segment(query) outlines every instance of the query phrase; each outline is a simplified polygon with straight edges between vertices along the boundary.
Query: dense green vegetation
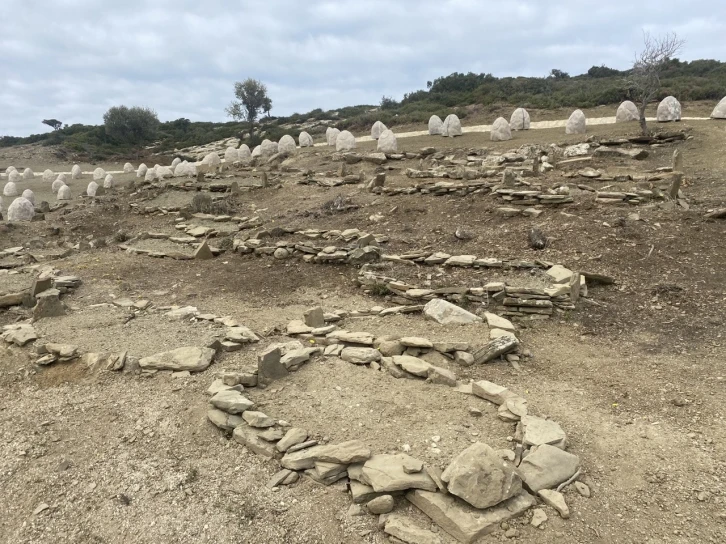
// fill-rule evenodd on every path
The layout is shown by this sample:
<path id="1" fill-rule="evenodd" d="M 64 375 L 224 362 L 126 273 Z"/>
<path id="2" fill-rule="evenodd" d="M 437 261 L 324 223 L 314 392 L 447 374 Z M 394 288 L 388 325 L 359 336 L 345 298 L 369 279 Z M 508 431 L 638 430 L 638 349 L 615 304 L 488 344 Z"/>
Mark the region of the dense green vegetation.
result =
<path id="1" fill-rule="evenodd" d="M 308 113 L 277 118 L 271 117 L 262 118 L 257 124 L 258 131 L 244 142 L 254 146 L 264 138 L 276 140 L 286 133 L 297 134 L 301 124 L 316 121 L 332 121 L 339 129 L 368 129 L 377 119 L 389 126 L 427 122 L 432 113 L 443 116 L 454 111 L 461 119 L 466 116 L 465 106 L 476 104 L 485 106 L 506 105 L 545 109 L 561 107 L 592 107 L 600 105 L 614 105 L 632 97 L 632 88 L 628 81 L 629 72 L 595 65 L 584 74 L 572 77 L 561 70 L 553 70 L 548 77 L 495 77 L 490 74 L 456 73 L 428 82 L 428 89 L 408 93 L 400 101 L 384 96 L 379 106 L 366 105 L 347 107 L 332 111 L 314 110 Z M 658 100 L 672 94 L 682 101 L 705 100 L 720 100 L 726 93 L 726 63 L 713 60 L 698 60 L 686 63 L 673 58 L 664 72 Z M 45 145 L 61 145 L 69 152 L 100 158 L 137 154 L 139 149 L 117 137 L 108 134 L 105 127 L 75 124 L 47 133 L 21 138 L 9 136 L 0 137 L 0 147 L 39 142 Z M 241 122 L 195 122 L 183 118 L 159 124 L 156 133 L 155 151 L 167 151 L 206 143 L 243 134 L 249 130 L 249 124 Z M 325 124 L 306 129 L 313 134 L 325 131 Z"/>

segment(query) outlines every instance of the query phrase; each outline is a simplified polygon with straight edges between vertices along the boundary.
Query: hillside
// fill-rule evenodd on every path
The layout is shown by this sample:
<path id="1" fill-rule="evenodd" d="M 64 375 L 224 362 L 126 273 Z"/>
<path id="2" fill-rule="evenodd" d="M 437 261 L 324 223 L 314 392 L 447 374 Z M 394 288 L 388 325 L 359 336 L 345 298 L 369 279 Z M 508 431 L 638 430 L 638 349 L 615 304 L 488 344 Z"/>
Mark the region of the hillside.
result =
<path id="1" fill-rule="evenodd" d="M 321 133 L 330 125 L 349 130 L 365 130 L 378 119 L 390 127 L 426 123 L 432 114 L 445 115 L 454 111 L 462 119 L 467 117 L 473 105 L 486 107 L 499 106 L 521 106 L 534 109 L 554 109 L 564 107 L 588 108 L 603 105 L 614 105 L 634 96 L 628 80 L 629 71 L 620 71 L 603 66 L 593 66 L 584 74 L 573 76 L 554 68 L 548 77 L 496 77 L 490 74 L 454 73 L 427 83 L 427 89 L 408 93 L 399 101 L 390 97 L 383 97 L 379 105 L 361 105 L 326 111 L 319 108 L 303 114 L 260 119 L 257 131 L 245 141 L 254 146 L 264 138 L 276 140 L 286 133 L 295 134 L 304 129 L 313 135 Z M 144 151 L 120 144 L 109 137 L 102 126 L 74 124 L 56 131 L 24 137 L 0 136 L 0 147 L 40 142 L 44 145 L 59 146 L 60 155 L 89 160 L 102 160 L 116 157 L 140 158 L 151 153 L 169 153 L 182 148 L 199 145 L 243 134 L 248 130 L 247 124 L 238 122 L 192 122 L 184 117 L 160 124 L 157 143 Z M 726 91 L 726 63 L 715 60 L 697 60 L 688 62 L 672 59 L 662 78 L 662 87 L 658 99 L 672 94 L 682 101 L 720 100 Z"/>

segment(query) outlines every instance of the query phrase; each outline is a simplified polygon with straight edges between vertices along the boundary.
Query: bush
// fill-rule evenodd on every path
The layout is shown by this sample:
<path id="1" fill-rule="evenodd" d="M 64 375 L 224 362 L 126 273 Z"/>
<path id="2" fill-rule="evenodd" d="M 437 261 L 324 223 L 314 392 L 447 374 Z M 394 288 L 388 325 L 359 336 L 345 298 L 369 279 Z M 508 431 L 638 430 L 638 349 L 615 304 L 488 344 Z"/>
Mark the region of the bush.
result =
<path id="1" fill-rule="evenodd" d="M 156 112 L 148 108 L 142 107 L 127 107 L 122 105 L 110 108 L 103 116 L 105 132 L 112 140 L 122 144 L 140 145 L 152 141 L 156 136 L 160 124 Z"/>

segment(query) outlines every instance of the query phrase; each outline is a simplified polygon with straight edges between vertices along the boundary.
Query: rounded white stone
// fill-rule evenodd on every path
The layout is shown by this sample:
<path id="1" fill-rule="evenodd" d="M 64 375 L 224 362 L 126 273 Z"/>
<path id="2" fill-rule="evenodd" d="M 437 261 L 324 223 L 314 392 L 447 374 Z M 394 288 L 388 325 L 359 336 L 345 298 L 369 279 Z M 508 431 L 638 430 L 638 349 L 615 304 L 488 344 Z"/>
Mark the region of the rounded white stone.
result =
<path id="1" fill-rule="evenodd" d="M 718 104 L 714 109 L 710 117 L 716 119 L 726 119 L 726 97 L 724 97 Z"/>
<path id="2" fill-rule="evenodd" d="M 294 138 L 291 136 L 286 134 L 279 139 L 278 146 L 278 152 L 283 153 L 289 155 L 294 155 L 297 151 L 297 147 Z"/>
<path id="3" fill-rule="evenodd" d="M 112 174 L 107 174 L 105 178 L 104 179 L 103 187 L 106 189 L 111 189 L 115 186 L 115 182 L 114 178 Z"/>
<path id="4" fill-rule="evenodd" d="M 25 197 L 18 197 L 9 206 L 7 211 L 8 221 L 32 221 L 35 212 L 33 203 Z"/>
<path id="5" fill-rule="evenodd" d="M 29 189 L 25 189 L 22 194 L 22 198 L 29 200 L 34 206 L 35 202 L 35 197 L 33 191 Z"/>
<path id="6" fill-rule="evenodd" d="M 8 174 L 12 171 L 16 171 L 16 169 L 13 165 L 7 167 L 5 173 Z"/>
<path id="7" fill-rule="evenodd" d="M 17 183 L 21 181 L 22 177 L 20 173 L 16 170 L 13 170 L 8 173 L 8 179 L 10 182 Z"/>
<path id="8" fill-rule="evenodd" d="M 86 192 L 87 196 L 91 197 L 95 197 L 99 186 L 95 181 L 92 181 L 88 184 Z"/>
<path id="9" fill-rule="evenodd" d="M 261 153 L 263 157 L 269 157 L 278 153 L 278 144 L 269 140 L 270 139 L 265 139 L 261 144 L 260 149 L 261 147 Z"/>
<path id="10" fill-rule="evenodd" d="M 63 185 L 63 186 L 59 188 L 57 195 L 57 200 L 61 201 L 62 200 L 71 200 L 71 194 L 70 189 L 67 185 Z"/>
<path id="11" fill-rule="evenodd" d="M 394 133 L 390 129 L 386 129 L 379 135 L 377 147 L 377 151 L 384 153 L 389 153 L 389 154 L 398 152 L 397 143 L 397 139 Z"/>
<path id="12" fill-rule="evenodd" d="M 566 127 L 566 134 L 586 134 L 586 118 L 583 112 L 578 109 L 573 112 L 567 122 Z"/>
<path id="13" fill-rule="evenodd" d="M 57 193 L 61 187 L 66 185 L 66 184 L 59 176 L 52 184 L 52 191 L 54 194 L 58 194 Z"/>
<path id="14" fill-rule="evenodd" d="M 139 167 L 137 171 L 137 177 L 140 178 L 145 177 L 146 174 L 148 170 L 148 168 L 143 162 Z"/>
<path id="15" fill-rule="evenodd" d="M 14 197 L 19 195 L 18 190 L 16 185 L 14 181 L 10 181 L 5 184 L 3 191 L 3 195 L 5 196 Z"/>
<path id="16" fill-rule="evenodd" d="M 151 168 L 146 170 L 146 172 L 144 176 L 144 180 L 149 182 L 154 181 L 157 179 L 157 173 L 155 168 Z"/>
<path id="17" fill-rule="evenodd" d="M 512 134 L 510 124 L 504 117 L 500 117 L 495 120 L 492 126 L 490 136 L 491 141 L 507 141 L 512 139 Z"/>
<path id="18" fill-rule="evenodd" d="M 54 176 L 54 172 L 49 169 L 45 169 L 42 175 L 43 181 L 47 182 L 51 182 L 53 180 Z"/>
<path id="19" fill-rule="evenodd" d="M 262 152 L 261 145 L 257 145 L 252 151 L 251 153 L 251 157 L 256 157 L 261 156 Z"/>
<path id="20" fill-rule="evenodd" d="M 62 173 L 59 173 L 56 179 L 60 180 L 64 183 L 67 184 L 67 178 L 66 174 Z"/>
<path id="21" fill-rule="evenodd" d="M 182 161 L 179 157 L 175 157 L 172 161 L 170 168 L 173 170 L 175 169 L 177 165 L 181 163 Z"/>
<path id="22" fill-rule="evenodd" d="M 164 179 L 173 177 L 173 172 L 171 168 L 167 166 L 159 166 L 155 169 L 157 178 L 161 180 Z"/>
<path id="23" fill-rule="evenodd" d="M 681 105 L 677 99 L 672 96 L 668 96 L 661 101 L 657 109 L 657 122 L 672 122 L 681 120 Z"/>
<path id="24" fill-rule="evenodd" d="M 340 133 L 339 129 L 332 127 L 328 127 L 326 131 L 326 139 L 328 146 L 335 146 L 336 144 L 337 138 Z"/>
<path id="25" fill-rule="evenodd" d="M 97 167 L 93 172 L 92 176 L 94 181 L 100 181 L 104 179 L 106 174 L 104 169 L 99 167 Z"/>
<path id="26" fill-rule="evenodd" d="M 129 174 L 134 172 L 134 168 L 132 164 L 128 162 L 124 164 L 123 170 L 124 174 Z"/>
<path id="27" fill-rule="evenodd" d="M 376 121 L 373 125 L 371 129 L 371 136 L 374 140 L 378 140 L 380 136 L 387 128 L 385 124 L 380 121 Z"/>
<path id="28" fill-rule="evenodd" d="M 34 173 L 31 168 L 26 168 L 23 172 L 22 176 L 24 180 L 31 180 L 35 177 Z"/>
<path id="29" fill-rule="evenodd" d="M 462 128 L 461 123 L 458 117 L 454 114 L 450 114 L 445 118 L 443 125 L 443 131 L 442 135 L 449 137 L 462 136 Z"/>
<path id="30" fill-rule="evenodd" d="M 80 179 L 82 175 L 82 171 L 79 165 L 76 164 L 72 167 L 71 172 L 71 178 L 75 180 L 76 179 Z"/>
<path id="31" fill-rule="evenodd" d="M 225 152 L 224 157 L 225 162 L 229 165 L 233 164 L 235 162 L 239 161 L 239 152 L 237 148 L 232 147 L 228 147 Z"/>
<path id="32" fill-rule="evenodd" d="M 336 151 L 340 152 L 349 151 L 356 149 L 356 142 L 355 138 L 351 132 L 344 130 L 337 135 L 336 142 Z"/>
<path id="33" fill-rule="evenodd" d="M 312 136 L 308 133 L 304 131 L 300 133 L 298 141 L 299 141 L 299 145 L 301 148 L 304 147 L 313 147 L 314 144 Z"/>
<path id="34" fill-rule="evenodd" d="M 203 158 L 202 163 L 208 165 L 213 168 L 217 168 L 217 167 L 221 166 L 221 160 L 217 152 L 210 152 Z"/>
<path id="35" fill-rule="evenodd" d="M 246 144 L 242 144 L 238 149 L 238 154 L 240 162 L 248 162 L 251 158 L 252 156 L 251 151 L 248 145 Z"/>
<path id="36" fill-rule="evenodd" d="M 530 120 L 530 116 L 526 109 L 522 108 L 517 108 L 513 113 L 510 119 L 510 130 L 518 131 L 521 130 L 529 130 L 531 122 Z"/>
<path id="37" fill-rule="evenodd" d="M 635 121 L 637 121 L 641 118 L 637 106 L 631 101 L 627 100 L 622 102 L 618 108 L 616 114 L 616 123 Z"/>
<path id="38" fill-rule="evenodd" d="M 440 117 L 436 115 L 432 115 L 429 120 L 428 125 L 429 135 L 443 135 L 443 122 Z"/>

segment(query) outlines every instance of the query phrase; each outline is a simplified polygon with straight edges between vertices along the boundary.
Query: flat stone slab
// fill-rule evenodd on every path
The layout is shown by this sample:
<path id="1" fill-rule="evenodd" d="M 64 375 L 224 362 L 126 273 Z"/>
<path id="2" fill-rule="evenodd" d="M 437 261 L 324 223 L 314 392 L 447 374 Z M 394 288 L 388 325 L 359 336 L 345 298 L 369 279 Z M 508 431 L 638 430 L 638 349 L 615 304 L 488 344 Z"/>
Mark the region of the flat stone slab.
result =
<path id="1" fill-rule="evenodd" d="M 438 490 L 436 484 L 425 471 L 409 474 L 403 469 L 406 465 L 417 460 L 405 454 L 380 454 L 372 456 L 362 467 L 362 479 L 377 492 L 391 492 L 412 489 L 422 489 L 430 491 Z"/>
<path id="2" fill-rule="evenodd" d="M 191 372 L 199 372 L 204 370 L 209 367 L 215 354 L 214 349 L 203 347 L 183 347 L 139 359 L 139 365 L 142 369 L 159 370 L 187 370 Z"/>
<path id="3" fill-rule="evenodd" d="M 527 416 L 522 418 L 523 444 L 526 446 L 537 446 L 545 444 L 556 446 L 561 449 L 565 449 L 566 445 L 566 434 L 559 424 L 553 421 L 533 416 Z"/>
<path id="4" fill-rule="evenodd" d="M 510 520 L 521 515 L 536 503 L 536 498 L 524 491 L 518 495 L 494 507 L 484 510 L 477 509 L 452 495 L 448 495 L 419 490 L 415 490 L 406 494 L 406 498 L 451 536 L 463 544 L 470 544 L 475 542 L 480 538 L 497 530 L 502 522 Z"/>
<path id="5" fill-rule="evenodd" d="M 211 397 L 210 402 L 214 407 L 230 414 L 240 414 L 255 407 L 255 403 L 248 399 L 237 390 L 229 388 L 218 391 Z"/>
<path id="6" fill-rule="evenodd" d="M 309 448 L 285 455 L 281 462 L 282 467 L 292 470 L 296 470 L 311 469 L 315 467 L 315 463 L 319 461 L 342 464 L 348 464 L 367 461 L 371 456 L 371 450 L 363 443 L 356 440 L 337 444 L 314 446 Z"/>
<path id="7" fill-rule="evenodd" d="M 439 536 L 431 531 L 417 526 L 414 522 L 400 514 L 392 514 L 387 519 L 384 528 L 385 533 L 403 542 L 410 544 L 441 544 L 441 540 Z"/>
<path id="8" fill-rule="evenodd" d="M 433 299 L 424 306 L 424 313 L 428 318 L 433 320 L 440 324 L 468 324 L 479 323 L 483 320 L 474 314 L 465 310 L 462 308 L 443 299 Z"/>
<path id="9" fill-rule="evenodd" d="M 365 332 L 351 332 L 341 330 L 335 331 L 327 335 L 327 338 L 333 340 L 337 340 L 341 342 L 372 346 L 374 341 L 373 335 Z"/>
<path id="10" fill-rule="evenodd" d="M 433 365 L 419 358 L 405 355 L 393 356 L 393 363 L 409 373 L 424 378 L 428 377 L 429 372 Z"/>
<path id="11" fill-rule="evenodd" d="M 519 466 L 519 472 L 527 487 L 534 492 L 555 487 L 571 478 L 578 471 L 580 464 L 579 457 L 556 447 L 545 444 L 532 449 Z"/>

